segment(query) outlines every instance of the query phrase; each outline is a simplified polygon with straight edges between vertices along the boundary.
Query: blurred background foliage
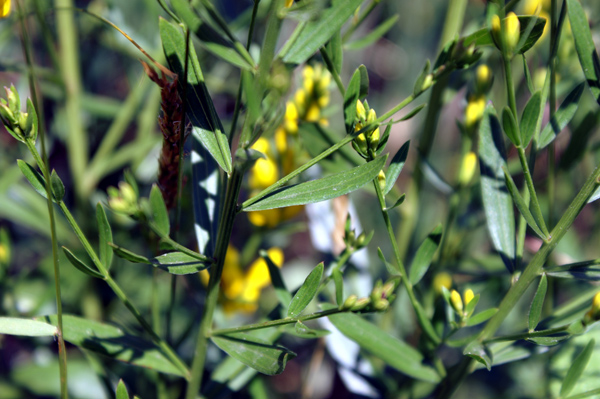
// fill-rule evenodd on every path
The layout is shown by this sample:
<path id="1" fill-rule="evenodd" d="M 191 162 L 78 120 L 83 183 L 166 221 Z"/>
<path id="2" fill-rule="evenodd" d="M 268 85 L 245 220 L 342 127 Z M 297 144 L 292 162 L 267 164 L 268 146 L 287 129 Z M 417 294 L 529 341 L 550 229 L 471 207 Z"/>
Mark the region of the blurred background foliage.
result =
<path id="1" fill-rule="evenodd" d="M 156 120 L 159 112 L 160 90 L 148 80 L 138 60 L 143 56 L 120 33 L 88 14 L 75 12 L 77 62 L 67 67 L 57 48 L 59 27 L 55 8 L 61 1 L 26 0 L 26 9 L 48 136 L 50 165 L 59 173 L 67 188 L 67 203 L 90 238 L 95 236 L 94 208 L 96 201 L 106 201 L 106 189 L 122 180 L 125 168 L 132 172 L 145 196 L 155 180 L 161 137 Z M 23 179 L 14 159 L 32 160 L 6 131 L 0 130 L 0 281 L 0 314 L 26 317 L 56 313 L 46 203 Z M 366 48 L 345 50 L 342 79 L 345 83 L 360 64 L 366 65 L 370 80 L 369 106 L 382 114 L 412 93 L 414 83 L 426 59 L 436 59 L 448 1 L 440 0 L 419 1 L 382 1 L 352 37 L 359 39 L 391 16 L 398 15 L 389 32 Z M 244 395 L 255 397 L 283 397 L 342 398 L 360 395 L 380 397 L 418 397 L 429 389 L 416 383 L 398 392 L 406 378 L 366 353 L 362 382 L 370 387 L 362 391 L 353 386 L 338 368 L 339 355 L 330 352 L 350 350 L 326 345 L 323 340 L 306 341 L 287 337 L 283 341 L 299 355 L 280 376 L 254 379 Z M 236 222 L 228 264 L 237 266 L 239 283 L 257 267 L 258 249 L 281 248 L 282 275 L 290 287 L 297 287 L 316 263 L 336 256 L 333 245 L 320 244 L 318 220 L 334 212 L 326 208 L 312 217 L 303 211 L 271 222 L 257 223 L 244 215 Z M 406 259 L 411 259 L 418 245 L 437 224 L 446 220 L 449 200 L 442 181 L 454 182 L 459 168 L 461 137 L 456 121 L 463 121 L 475 77 L 474 69 L 451 74 L 433 148 L 427 159 L 431 168 L 420 196 L 416 228 L 407 241 Z M 478 184 L 469 186 L 447 246 L 442 269 L 452 276 L 452 286 L 482 294 L 480 308 L 495 306 L 510 284 L 500 258 L 492 252 L 485 223 Z M 455 397 L 502 398 L 547 398 L 557 375 L 564 375 L 570 359 L 584 344 L 575 339 L 557 349 L 523 344 L 535 357 L 473 373 Z M 0 336 L 0 399 L 58 396 L 58 363 L 53 340 Z M 564 209 L 599 160 L 598 107 L 587 89 L 568 132 L 562 134 L 555 144 L 559 168 L 556 191 L 556 209 Z M 123 378 L 131 391 L 143 398 L 155 398 L 154 371 L 143 371 L 68 345 L 69 388 L 72 398 L 109 398 L 117 378 Z M 129 313 L 101 281 L 84 276 L 61 257 L 64 312 L 118 324 L 126 330 L 140 331 Z M 164 63 L 158 29 L 158 17 L 169 18 L 154 0 L 74 1 L 75 6 L 100 15 L 117 25 L 157 60 Z M 130 297 L 147 315 L 154 300 L 163 315 L 169 303 L 171 281 L 170 276 L 117 259 L 111 271 Z M 179 278 L 172 322 L 162 322 L 160 328 L 183 354 L 193 351 L 194 317 L 203 302 L 204 285 L 198 277 Z M 201 43 L 193 40 L 217 111 L 228 131 L 238 89 L 239 69 L 209 53 Z M 586 207 L 551 259 L 558 265 L 597 257 L 597 243 L 600 238 L 598 202 Z M 29 91 L 16 16 L 0 20 L 0 86 L 15 85 L 24 99 Z M 224 302 L 224 311 L 216 315 L 220 326 L 238 325 L 256 318 L 246 310 L 270 311 L 275 293 L 262 282 L 239 294 L 239 290 L 224 301 L 244 299 L 252 303 L 236 308 Z M 426 111 L 393 127 L 387 149 L 393 154 L 408 140 L 412 140 L 407 165 L 395 189 L 411 198 L 410 182 Z M 351 195 L 351 212 L 364 231 L 376 231 L 373 240 L 386 253 L 391 253 L 372 193 L 362 192 Z M 140 253 L 157 252 L 155 236 L 118 214 L 110 213 L 115 242 Z M 416 326 L 408 299 L 402 293 L 389 312 L 373 316 L 387 331 L 414 344 Z M 565 31 L 559 52 L 557 93 L 560 101 L 583 77 L 572 42 Z M 80 75 L 79 117 L 87 143 L 78 148 L 69 144 L 73 122 L 65 98 L 65 69 L 74 66 Z M 214 3 L 239 39 L 246 38 L 252 0 L 223 0 Z M 560 280 L 551 286 L 551 304 L 558 306 L 573 298 L 589 301 L 594 291 L 588 283 Z M 359 294 L 365 272 L 373 282 L 387 273 L 371 247 L 367 253 L 356 254 L 355 279 L 349 282 Z M 506 104 L 499 54 L 489 47 L 483 49 L 482 63 L 489 65 L 496 80 L 489 97 L 498 110 Z M 541 88 L 549 44 L 547 35 L 526 55 L 535 85 Z M 321 112 L 330 131 L 343 132 L 342 98 L 332 84 L 330 99 Z M 469 34 L 485 24 L 485 1 L 471 0 L 468 4 L 462 34 Z M 600 43 L 600 5 L 594 0 L 584 1 L 596 43 Z M 190 247 L 196 246 L 191 217 L 183 218 L 178 241 Z M 62 216 L 58 215 L 59 244 L 80 248 Z M 528 298 L 504 325 L 523 329 L 526 323 L 518 316 L 528 312 Z M 289 100 L 304 83 L 302 68 L 297 68 L 289 83 Z M 515 68 L 520 105 L 529 97 L 521 68 Z M 543 182 L 546 175 L 546 151 L 540 154 L 533 180 Z M 83 170 L 73 170 L 72 151 L 79 151 L 90 159 Z M 181 380 L 167 377 L 169 397 L 179 397 L 182 387 Z M 404 205 L 391 217 L 398 227 L 414 209 Z M 191 192 L 187 183 L 182 213 L 192 215 Z M 540 240 L 527 238 L 525 259 L 537 250 Z M 207 365 L 213 368 L 223 356 L 213 346 Z M 297 22 L 291 18 L 284 21 L 282 37 L 288 37 Z M 520 13 L 531 13 L 536 0 L 521 0 Z M 597 378 L 600 359 L 596 355 L 586 373 Z M 210 392 L 241 397 L 216 383 Z M 311 140 L 301 132 L 299 146 L 310 153 Z M 263 20 L 270 1 L 262 0 L 258 11 L 259 21 Z M 445 347 L 445 358 L 458 360 L 461 352 Z M 439 299 L 433 290 L 419 293 L 430 303 Z M 255 39 L 249 53 L 257 57 L 261 42 Z M 518 170 L 515 154 L 510 154 L 509 170 Z M 265 26 L 259 22 L 254 37 L 263 38 Z M 249 180 L 244 199 L 257 187 Z M 542 17 L 549 2 L 542 1 Z M 544 184 L 539 189 L 544 204 Z M 427 93 L 418 103 L 426 103 Z"/>

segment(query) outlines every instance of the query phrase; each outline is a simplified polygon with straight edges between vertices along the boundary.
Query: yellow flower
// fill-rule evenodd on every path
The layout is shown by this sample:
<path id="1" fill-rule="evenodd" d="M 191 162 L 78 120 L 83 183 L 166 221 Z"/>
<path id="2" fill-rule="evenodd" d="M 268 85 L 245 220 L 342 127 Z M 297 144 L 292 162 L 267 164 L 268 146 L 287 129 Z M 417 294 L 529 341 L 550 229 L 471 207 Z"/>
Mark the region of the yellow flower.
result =
<path id="1" fill-rule="evenodd" d="M 518 18 L 514 12 L 508 12 L 506 19 L 506 34 L 505 32 L 506 38 L 507 52 L 510 54 L 515 50 L 520 38 L 520 23 Z"/>
<path id="2" fill-rule="evenodd" d="M 3 18 L 7 16 L 10 12 L 11 4 L 11 0 L 0 0 L 0 18 Z"/>
<path id="3" fill-rule="evenodd" d="M 433 284 L 434 290 L 439 296 L 442 292 L 442 288 L 444 287 L 449 290 L 452 285 L 452 279 L 451 275 L 445 272 L 441 272 L 437 274 L 436 274 L 433 280 Z"/>
<path id="4" fill-rule="evenodd" d="M 284 127 L 286 131 L 291 134 L 297 133 L 298 129 L 298 112 L 295 104 L 291 102 L 286 102 L 286 110 L 284 118 Z"/>
<path id="5" fill-rule="evenodd" d="M 452 306 L 457 313 L 462 314 L 463 310 L 463 303 L 462 299 L 460 295 L 456 290 L 452 290 L 450 296 L 450 301 L 452 305 Z"/>
<path id="6" fill-rule="evenodd" d="M 470 96 L 467 106 L 465 110 L 465 124 L 466 128 L 470 131 L 475 128 L 481 119 L 484 113 L 486 104 L 484 96 Z"/>
<path id="7" fill-rule="evenodd" d="M 478 94 L 486 94 L 490 89 L 492 85 L 493 81 L 492 73 L 490 69 L 487 65 L 483 64 L 477 68 L 476 73 L 476 80 L 475 84 L 476 86 L 476 90 Z"/>
<path id="8" fill-rule="evenodd" d="M 273 159 L 269 157 L 270 144 L 266 139 L 261 137 L 256 142 L 252 147 L 254 149 L 263 153 L 268 158 L 259 158 L 251 169 L 250 171 L 249 184 L 250 188 L 255 189 L 263 189 L 271 185 L 277 181 L 279 176 L 277 166 Z"/>
<path id="9" fill-rule="evenodd" d="M 248 313 L 254 312 L 258 306 L 257 302 L 260 296 L 260 291 L 270 284 L 270 276 L 267 265 L 264 259 L 260 258 L 254 261 L 245 273 L 240 264 L 239 253 L 234 247 L 230 245 L 224 263 L 224 267 L 221 279 L 222 295 L 221 300 L 224 309 L 226 313 L 230 313 L 240 311 Z M 278 268 L 282 266 L 284 259 L 283 251 L 278 248 L 270 248 L 267 252 L 269 257 Z M 204 269 L 200 275 L 201 279 L 205 285 L 208 283 L 209 273 Z"/>
<path id="10" fill-rule="evenodd" d="M 285 7 L 288 8 L 292 6 L 294 1 L 295 0 L 286 0 L 285 3 Z"/>

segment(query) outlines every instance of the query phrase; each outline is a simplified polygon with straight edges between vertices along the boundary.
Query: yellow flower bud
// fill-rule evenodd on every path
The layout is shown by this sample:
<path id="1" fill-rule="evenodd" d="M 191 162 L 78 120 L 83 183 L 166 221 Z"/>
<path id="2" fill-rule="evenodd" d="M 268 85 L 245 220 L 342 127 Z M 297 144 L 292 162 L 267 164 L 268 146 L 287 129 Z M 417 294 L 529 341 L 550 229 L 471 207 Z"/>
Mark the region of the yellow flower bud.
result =
<path id="1" fill-rule="evenodd" d="M 0 0 L 0 18 L 3 18 L 7 16 L 10 12 L 11 4 L 11 0 Z"/>
<path id="2" fill-rule="evenodd" d="M 306 92 L 302 89 L 298 89 L 295 94 L 294 99 L 295 104 L 298 109 L 304 109 L 306 105 L 305 103 L 306 101 Z"/>
<path id="3" fill-rule="evenodd" d="M 0 243 L 0 264 L 3 264 L 8 263 L 9 256 L 9 252 L 6 246 Z"/>
<path id="4" fill-rule="evenodd" d="M 381 129 L 377 128 L 369 134 L 369 148 L 374 151 L 376 150 L 379 144 L 380 136 L 380 130 Z"/>
<path id="5" fill-rule="evenodd" d="M 377 119 L 375 110 L 374 109 L 370 109 L 367 118 L 367 122 L 372 123 L 370 122 L 374 122 Z"/>
<path id="6" fill-rule="evenodd" d="M 296 107 L 294 103 L 288 101 L 286 104 L 285 120 L 291 120 L 296 121 L 298 118 L 298 112 Z"/>
<path id="7" fill-rule="evenodd" d="M 473 293 L 472 289 L 468 289 L 463 293 L 464 303 L 466 305 L 468 305 L 474 297 L 474 293 Z"/>
<path id="8" fill-rule="evenodd" d="M 486 105 L 484 96 L 475 96 L 470 98 L 465 111 L 465 124 L 466 128 L 470 131 L 475 128 L 481 119 L 485 111 L 485 107 Z"/>
<path id="9" fill-rule="evenodd" d="M 377 177 L 379 186 L 382 191 L 385 190 L 386 184 L 386 177 L 384 172 L 383 171 L 381 169 Z"/>
<path id="10" fill-rule="evenodd" d="M 442 292 L 442 287 L 444 287 L 449 290 L 452 285 L 452 279 L 451 275 L 445 272 L 441 272 L 437 274 L 436 274 L 433 280 L 433 286 L 436 293 L 436 294 L 440 295 Z"/>
<path id="11" fill-rule="evenodd" d="M 492 27 L 491 28 L 492 37 L 495 43 L 498 48 L 501 48 L 502 39 L 501 38 L 502 30 L 500 17 L 498 15 L 494 15 L 492 18 L 491 23 Z"/>
<path id="12" fill-rule="evenodd" d="M 366 154 L 368 150 L 368 146 L 366 137 L 364 133 L 360 133 L 354 140 L 355 143 L 359 149 L 362 153 Z"/>
<path id="13" fill-rule="evenodd" d="M 462 314 L 463 310 L 463 303 L 462 299 L 460 295 L 456 290 L 452 290 L 450 296 L 450 301 L 452 305 L 452 306 L 457 313 Z"/>
<path id="14" fill-rule="evenodd" d="M 459 185 L 466 186 L 470 182 L 475 172 L 477 164 L 477 156 L 473 151 L 467 153 L 462 162 L 461 167 L 458 178 Z"/>
<path id="15" fill-rule="evenodd" d="M 510 55 L 515 50 L 520 38 L 520 23 L 518 18 L 514 12 L 508 12 L 506 19 L 505 34 L 506 39 L 507 51 Z"/>
<path id="16" fill-rule="evenodd" d="M 358 120 L 362 121 L 366 119 L 366 112 L 363 103 L 359 100 L 357 100 L 356 107 L 356 112 Z"/>
<path id="17" fill-rule="evenodd" d="M 271 185 L 277 181 L 278 177 L 278 171 L 276 163 L 272 159 L 268 158 L 268 159 L 261 158 L 256 161 L 254 166 L 252 167 L 249 180 L 249 184 L 250 188 L 255 189 L 260 189 L 265 188 Z"/>
<path id="18" fill-rule="evenodd" d="M 352 294 L 345 300 L 342 306 L 342 310 L 347 310 L 352 308 L 356 303 L 358 299 L 357 295 L 353 294 Z"/>
<path id="19" fill-rule="evenodd" d="M 381 298 L 376 301 L 374 301 L 373 307 L 378 311 L 384 311 L 388 309 L 389 307 L 389 302 L 388 300 L 384 298 Z"/>
<path id="20" fill-rule="evenodd" d="M 600 315 L 600 292 L 596 293 L 593 299 L 592 306 L 592 310 L 595 314 Z"/>
<path id="21" fill-rule="evenodd" d="M 483 64 L 477 68 L 476 73 L 476 89 L 477 93 L 482 94 L 486 94 L 490 89 L 493 82 L 492 75 L 490 68 L 487 65 Z"/>
<path id="22" fill-rule="evenodd" d="M 135 192 L 132 186 L 126 182 L 120 182 L 119 184 L 120 194 L 124 201 L 128 203 L 129 204 L 135 204 L 137 201 L 137 197 Z"/>
<path id="23" fill-rule="evenodd" d="M 312 104 L 307 111 L 305 116 L 305 120 L 309 122 L 317 122 L 319 119 L 320 113 L 320 109 L 318 105 L 316 104 Z"/>
<path id="24" fill-rule="evenodd" d="M 330 98 L 329 94 L 327 93 L 325 94 L 324 94 L 319 97 L 317 102 L 318 102 L 319 107 L 323 108 L 327 106 L 329 104 Z"/>
<path id="25" fill-rule="evenodd" d="M 355 304 L 350 310 L 353 311 L 358 311 L 363 309 L 370 304 L 371 300 L 370 298 L 365 297 L 357 300 Z"/>
<path id="26" fill-rule="evenodd" d="M 293 4 L 294 0 L 286 0 L 285 2 L 285 6 L 286 8 L 290 8 Z"/>

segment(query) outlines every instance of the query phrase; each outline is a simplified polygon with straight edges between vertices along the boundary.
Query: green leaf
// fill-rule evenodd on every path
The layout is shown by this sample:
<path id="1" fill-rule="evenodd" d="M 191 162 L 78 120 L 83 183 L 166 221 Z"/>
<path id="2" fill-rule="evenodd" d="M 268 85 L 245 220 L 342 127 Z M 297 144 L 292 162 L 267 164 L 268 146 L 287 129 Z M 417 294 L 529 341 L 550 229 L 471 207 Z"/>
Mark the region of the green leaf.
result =
<path id="1" fill-rule="evenodd" d="M 553 141 L 560 132 L 567 126 L 574 116 L 578 108 L 579 101 L 583 92 L 585 85 L 585 81 L 576 86 L 567 96 L 554 115 L 553 119 L 545 126 L 541 133 L 537 145 L 537 149 L 539 150 L 544 148 Z"/>
<path id="2" fill-rule="evenodd" d="M 386 195 L 391 191 L 395 184 L 405 164 L 407 158 L 410 142 L 411 141 L 406 141 L 394 156 L 390 164 L 387 169 L 386 174 L 386 185 L 384 191 L 384 195 Z"/>
<path id="3" fill-rule="evenodd" d="M 440 243 L 442 236 L 442 225 L 438 224 L 430 234 L 426 238 L 417 251 L 411 265 L 409 273 L 409 279 L 412 285 L 416 285 L 423 277 L 427 272 Z"/>
<path id="4" fill-rule="evenodd" d="M 494 316 L 498 309 L 496 308 L 491 308 L 474 315 L 467 320 L 466 325 L 468 327 L 477 325 L 482 323 Z"/>
<path id="5" fill-rule="evenodd" d="M 168 212 L 161 192 L 158 186 L 155 183 L 152 187 L 150 194 L 149 199 L 151 210 L 151 215 L 154 222 L 156 226 L 159 230 L 164 236 L 169 236 L 170 232 L 170 225 Z"/>
<path id="6" fill-rule="evenodd" d="M 576 49 L 583 72 L 589 87 L 596 101 L 600 104 L 600 62 L 591 33 L 586 15 L 579 1 L 577 0 L 566 0 L 567 9 L 571 28 L 575 43 Z"/>
<path id="7" fill-rule="evenodd" d="M 492 106 L 488 106 L 481 122 L 479 132 L 479 155 L 480 161 L 482 198 L 485 212 L 487 225 L 494 248 L 498 251 L 509 271 L 513 270 L 515 254 L 515 227 L 513 206 L 511 197 L 506 188 L 503 167 L 506 167 L 506 160 L 504 142 L 499 123 Z"/>
<path id="8" fill-rule="evenodd" d="M 547 290 L 547 279 L 546 274 L 542 274 L 539 284 L 534 297 L 532 301 L 529 313 L 528 324 L 529 331 L 534 331 L 538 324 L 541 318 L 542 309 Z"/>
<path id="9" fill-rule="evenodd" d="M 126 387 L 122 379 L 120 379 L 116 390 L 116 399 L 129 399 L 129 395 Z"/>
<path id="10" fill-rule="evenodd" d="M 591 281 L 600 281 L 600 269 L 597 267 L 580 267 L 562 271 L 548 271 L 547 274 L 552 277 L 558 278 L 571 279 L 577 279 Z"/>
<path id="11" fill-rule="evenodd" d="M 362 38 L 353 41 L 344 45 L 345 50 L 358 50 L 369 46 L 377 41 L 391 29 L 399 18 L 399 15 L 395 14 L 379 25 L 373 30 Z"/>
<path id="12" fill-rule="evenodd" d="M 526 31 L 530 21 L 534 18 L 537 18 L 532 30 L 527 39 L 515 54 L 523 54 L 533 46 L 541 36 L 544 30 L 546 20 L 543 18 L 532 16 L 518 16 L 520 24 L 520 34 L 523 35 Z M 485 27 L 467 36 L 463 40 L 463 45 L 466 47 L 474 43 L 477 47 L 494 45 L 494 43 L 488 27 Z"/>
<path id="13" fill-rule="evenodd" d="M 408 120 L 414 117 L 415 116 L 428 105 L 426 104 L 422 104 L 416 107 L 398 120 L 399 122 Z"/>
<path id="14" fill-rule="evenodd" d="M 93 269 L 75 256 L 70 250 L 63 246 L 62 248 L 67 258 L 72 265 L 83 273 L 96 278 L 104 279 L 106 277 L 99 272 Z"/>
<path id="15" fill-rule="evenodd" d="M 561 387 L 560 394 L 562 397 L 566 396 L 570 393 L 581 376 L 587 365 L 592 355 L 595 343 L 595 339 L 591 339 L 586 346 L 578 355 L 573 362 L 569 369 Z"/>
<path id="16" fill-rule="evenodd" d="M 398 267 L 388 262 L 385 258 L 380 248 L 378 246 L 377 252 L 378 250 L 378 256 L 382 262 L 383 262 L 386 267 L 387 271 L 392 275 L 398 276 L 400 275 L 400 271 Z"/>
<path id="17" fill-rule="evenodd" d="M 187 114 L 193 126 L 194 137 L 201 142 L 221 168 L 230 174 L 232 166 L 231 154 L 227 142 L 227 138 L 223 141 L 223 128 L 205 84 L 203 75 L 193 46 L 189 46 L 189 64 L 187 79 L 187 85 L 181 89 L 186 91 L 185 96 L 180 96 L 186 99 L 186 106 Z M 180 76 L 179 83 L 184 84 L 185 60 L 186 49 L 185 36 L 181 30 L 169 22 L 161 18 L 158 23 L 164 52 L 172 71 Z"/>
<path id="18" fill-rule="evenodd" d="M 535 89 L 531 75 L 530 70 L 528 66 L 526 58 L 524 54 L 522 54 L 522 58 L 523 64 L 524 74 L 529 92 L 532 94 L 535 92 Z"/>
<path id="19" fill-rule="evenodd" d="M 202 46 L 206 48 L 207 50 L 235 66 L 247 70 L 251 70 L 254 66 L 250 55 L 243 46 L 236 46 L 230 41 L 224 38 L 214 29 L 208 24 L 201 20 L 191 4 L 186 0 L 171 0 L 171 4 L 175 12 L 198 38 Z"/>
<path id="20" fill-rule="evenodd" d="M 539 89 L 532 95 L 524 109 L 520 124 L 521 134 L 521 141 L 523 148 L 526 148 L 536 133 L 537 122 L 541 109 L 542 105 L 541 101 L 542 93 Z"/>
<path id="21" fill-rule="evenodd" d="M 133 252 L 117 245 L 113 243 L 108 243 L 113 249 L 114 254 L 121 258 L 129 261 L 134 263 L 153 264 L 148 258 Z"/>
<path id="22" fill-rule="evenodd" d="M 192 274 L 196 273 L 207 268 L 211 264 L 200 261 L 196 258 L 182 252 L 172 252 L 153 258 L 150 262 L 155 266 L 171 274 L 179 275 Z"/>
<path id="23" fill-rule="evenodd" d="M 109 223 L 104 209 L 100 202 L 96 205 L 96 217 L 99 233 L 99 256 L 100 260 L 107 270 L 109 270 L 111 266 L 113 258 L 113 250 L 109 243 L 113 241 L 112 233 L 111 228 Z"/>
<path id="24" fill-rule="evenodd" d="M 65 193 L 65 189 L 64 185 L 62 181 L 58 175 L 55 170 L 52 170 L 50 178 L 51 185 L 51 189 L 53 194 L 53 198 L 54 202 L 59 202 L 60 200 L 61 202 L 64 197 Z"/>
<path id="25" fill-rule="evenodd" d="M 283 57 L 283 61 L 287 63 L 299 64 L 303 63 L 311 56 L 333 36 L 352 15 L 356 9 L 360 6 L 363 0 L 349 0 L 336 2 L 332 6 L 321 13 L 319 19 L 307 23 Z M 292 37 L 296 36 L 292 34 Z"/>
<path id="26" fill-rule="evenodd" d="M 546 346 L 554 346 L 559 344 L 563 341 L 568 339 L 572 336 L 570 334 L 567 334 L 563 335 L 552 336 L 542 337 L 530 337 L 525 340 L 528 341 L 537 344 L 535 345 Z"/>
<path id="27" fill-rule="evenodd" d="M 361 74 L 358 68 L 354 73 L 346 88 L 346 92 L 344 98 L 344 114 L 346 130 L 347 133 L 351 133 L 356 119 L 356 105 L 359 98 L 361 78 Z"/>
<path id="28" fill-rule="evenodd" d="M 77 346 L 111 358 L 137 366 L 183 377 L 182 371 L 170 362 L 156 345 L 129 333 L 125 332 L 120 328 L 110 325 L 66 314 L 63 317 L 63 334 L 65 341 Z M 45 321 L 55 326 L 57 325 L 57 315 L 35 317 L 36 320 Z"/>
<path id="29" fill-rule="evenodd" d="M 504 131 L 507 136 L 513 144 L 517 147 L 521 145 L 521 137 L 517 123 L 515 117 L 510 109 L 506 106 L 503 110 L 502 115 L 502 123 Z"/>
<path id="30" fill-rule="evenodd" d="M 321 281 L 324 269 L 324 265 L 322 261 L 315 267 L 307 277 L 302 285 L 292 299 L 288 307 L 287 317 L 296 317 L 306 308 L 316 295 Z"/>
<path id="31" fill-rule="evenodd" d="M 342 72 L 343 58 L 342 40 L 341 33 L 338 29 L 333 35 L 326 45 L 326 50 L 330 57 L 336 72 L 339 74 Z"/>
<path id="32" fill-rule="evenodd" d="M 386 208 L 388 211 L 397 207 L 402 204 L 405 200 L 406 194 L 402 194 L 396 201 L 392 206 Z"/>
<path id="33" fill-rule="evenodd" d="M 423 364 L 424 357 L 421 353 L 401 340 L 390 335 L 382 330 L 377 326 L 365 320 L 361 317 L 353 313 L 340 313 L 328 316 L 330 321 L 343 334 L 360 345 L 362 349 L 380 358 L 390 366 L 404 374 L 419 380 L 434 382 L 438 382 L 440 378 L 436 371 L 431 367 Z M 335 307 L 330 306 L 323 306 L 325 310 Z"/>
<path id="34" fill-rule="evenodd" d="M 352 169 L 323 178 L 281 188 L 277 190 L 253 204 L 243 209 L 245 211 L 252 211 L 272 209 L 296 205 L 303 205 L 322 201 L 338 197 L 353 191 L 361 187 L 375 178 L 385 163 L 387 156 L 381 156 L 372 161 Z"/>
<path id="35" fill-rule="evenodd" d="M 464 310 L 467 315 L 467 317 L 471 317 L 471 316 L 475 309 L 480 299 L 480 294 L 476 294 L 471 300 L 465 307 L 465 310 Z"/>
<path id="36" fill-rule="evenodd" d="M 430 72 L 430 61 L 426 60 L 425 66 L 423 68 L 420 74 L 417 78 L 413 86 L 413 96 L 417 96 L 423 92 L 423 85 L 427 76 Z"/>
<path id="37" fill-rule="evenodd" d="M 0 334 L 22 336 L 28 336 L 32 337 L 37 336 L 52 336 L 57 334 L 57 328 L 50 324 L 44 322 L 28 319 L 9 317 L 0 317 Z"/>
<path id="38" fill-rule="evenodd" d="M 309 339 L 313 339 L 325 336 L 331 333 L 330 331 L 322 329 L 312 329 L 308 327 L 300 321 L 299 321 L 294 325 L 294 329 L 292 334 L 297 336 L 301 338 Z M 290 328 L 285 332 L 291 332 Z"/>
<path id="39" fill-rule="evenodd" d="M 292 296 L 286 286 L 283 280 L 280 269 L 269 257 L 267 251 L 261 250 L 260 255 L 265 261 L 267 265 L 272 283 L 279 301 L 283 307 L 287 310 L 287 308 L 292 299 Z"/>
<path id="40" fill-rule="evenodd" d="M 545 239 L 547 238 L 540 229 L 535 220 L 527 205 L 522 197 L 519 192 L 512 178 L 505 169 L 504 171 L 505 175 L 505 183 L 512 198 L 517 208 L 527 223 L 536 233 L 540 238 Z"/>
<path id="41" fill-rule="evenodd" d="M 294 358 L 296 354 L 283 347 L 278 345 L 274 345 L 247 334 L 240 333 L 221 336 L 212 336 L 211 339 L 218 347 L 237 360 L 263 374 L 272 375 L 280 374 L 284 369 L 288 361 Z"/>
<path id="42" fill-rule="evenodd" d="M 489 370 L 491 370 L 492 362 L 491 352 L 490 352 L 488 347 L 477 341 L 475 341 L 470 344 L 464 349 L 463 354 L 472 358 L 478 362 L 482 364 Z"/>
<path id="43" fill-rule="evenodd" d="M 35 143 L 38 134 L 39 124 L 38 119 L 37 112 L 33 103 L 30 98 L 27 98 L 26 106 L 27 112 L 27 117 L 26 122 L 27 130 L 31 131 L 33 134 L 31 138 Z"/>
<path id="44" fill-rule="evenodd" d="M 22 160 L 18 159 L 17 162 L 20 169 L 22 173 L 26 178 L 32 186 L 42 197 L 47 198 L 46 190 L 45 185 L 45 180 L 43 176 L 33 167 L 26 162 Z"/>
<path id="45" fill-rule="evenodd" d="M 359 99 L 363 99 L 367 97 L 369 92 L 369 78 L 367 69 L 365 65 L 361 64 L 358 68 L 358 70 L 360 73 L 360 82 Z"/>
<path id="46" fill-rule="evenodd" d="M 342 306 L 344 302 L 343 282 L 343 278 L 342 273 L 338 270 L 340 269 L 334 269 L 332 272 L 332 277 L 334 282 L 335 288 L 336 302 L 338 306 Z"/>

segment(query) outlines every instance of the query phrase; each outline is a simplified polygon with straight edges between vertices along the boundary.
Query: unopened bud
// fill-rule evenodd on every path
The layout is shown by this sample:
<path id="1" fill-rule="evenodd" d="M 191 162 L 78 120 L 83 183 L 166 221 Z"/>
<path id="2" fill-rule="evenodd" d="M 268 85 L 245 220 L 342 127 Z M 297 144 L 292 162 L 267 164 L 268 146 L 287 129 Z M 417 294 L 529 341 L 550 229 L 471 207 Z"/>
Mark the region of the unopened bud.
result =
<path id="1" fill-rule="evenodd" d="M 371 300 L 374 302 L 382 298 L 383 292 L 383 286 L 381 280 L 377 281 L 377 282 L 370 295 Z"/>
<path id="2" fill-rule="evenodd" d="M 384 172 L 383 171 L 381 169 L 377 177 L 378 183 L 381 190 L 384 191 L 386 186 L 386 177 Z"/>
<path id="3" fill-rule="evenodd" d="M 385 298 L 389 298 L 392 294 L 395 289 L 396 285 L 393 281 L 389 281 L 383 285 L 382 292 L 382 296 Z"/>
<path id="4" fill-rule="evenodd" d="M 460 295 L 456 290 L 452 290 L 450 296 L 450 301 L 452 306 L 457 313 L 462 314 L 463 310 L 463 303 L 462 299 Z"/>
<path id="5" fill-rule="evenodd" d="M 492 73 L 490 68 L 487 65 L 483 64 L 477 68 L 476 73 L 476 90 L 478 94 L 486 94 L 491 88 L 493 81 Z"/>
<path id="6" fill-rule="evenodd" d="M 473 293 L 472 289 L 468 289 L 463 293 L 464 303 L 466 305 L 468 305 L 474 297 L 474 293 Z"/>
<path id="7" fill-rule="evenodd" d="M 355 306 L 357 302 L 358 298 L 357 295 L 353 294 L 352 294 L 345 300 L 342 306 L 342 310 L 348 310 Z"/>
<path id="8" fill-rule="evenodd" d="M 520 38 L 520 23 L 518 18 L 514 12 L 509 12 L 506 18 L 505 33 L 507 49 L 505 50 L 511 55 L 515 50 Z"/>
<path id="9" fill-rule="evenodd" d="M 436 293 L 436 294 L 440 295 L 442 292 L 444 286 L 447 290 L 448 289 L 452 286 L 452 279 L 451 275 L 445 272 L 441 272 L 441 273 L 436 274 L 433 280 L 433 286 Z"/>
<path id="10" fill-rule="evenodd" d="M 461 166 L 460 173 L 459 171 L 458 181 L 461 186 L 466 186 L 472 179 L 476 169 L 477 163 L 477 157 L 475 153 L 471 151 L 471 152 L 467 153 L 463 159 Z"/>
<path id="11" fill-rule="evenodd" d="M 368 298 L 364 297 L 366 298 L 361 298 L 357 300 L 355 304 L 350 310 L 353 311 L 358 311 L 362 310 L 370 304 L 371 300 L 372 299 Z"/>
<path id="12" fill-rule="evenodd" d="M 373 307 L 376 311 L 384 311 L 388 309 L 389 307 L 389 302 L 388 300 L 384 298 L 380 298 L 380 299 L 374 302 Z"/>
<path id="13" fill-rule="evenodd" d="M 428 74 L 425 78 L 422 85 L 421 90 L 422 91 L 424 91 L 431 87 L 433 84 L 433 76 L 432 74 Z"/>
<path id="14" fill-rule="evenodd" d="M 130 184 L 126 182 L 120 182 L 119 185 L 120 193 L 123 199 L 128 203 L 135 203 L 137 202 L 137 198 L 136 194 L 134 190 Z"/>
<path id="15" fill-rule="evenodd" d="M 363 121 L 366 120 L 366 113 L 365 108 L 363 104 L 360 100 L 357 100 L 356 107 L 356 112 L 357 118 L 359 121 Z"/>
<path id="16" fill-rule="evenodd" d="M 369 147 L 372 151 L 376 151 L 377 148 L 379 144 L 380 138 L 380 130 L 381 129 L 377 128 L 369 134 Z"/>

